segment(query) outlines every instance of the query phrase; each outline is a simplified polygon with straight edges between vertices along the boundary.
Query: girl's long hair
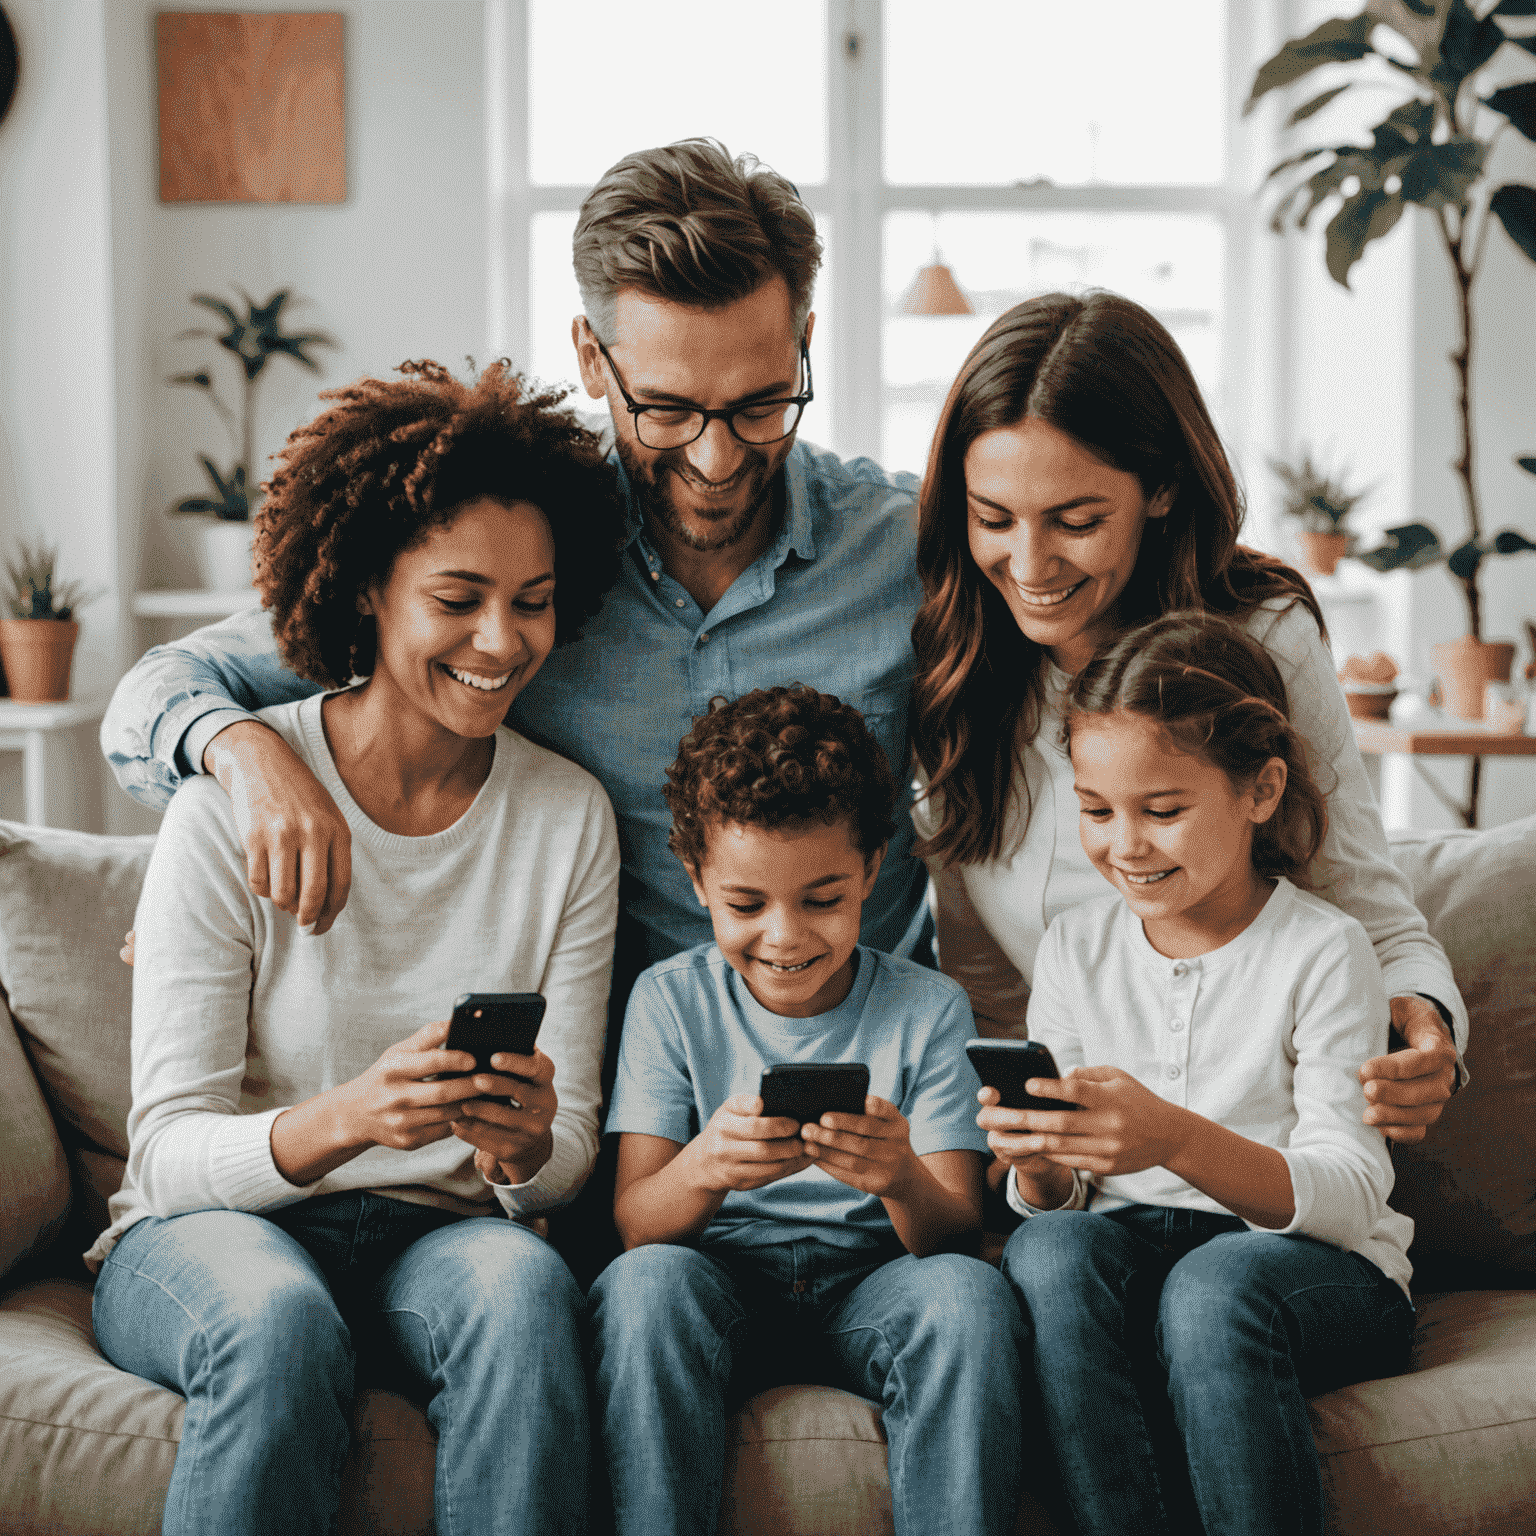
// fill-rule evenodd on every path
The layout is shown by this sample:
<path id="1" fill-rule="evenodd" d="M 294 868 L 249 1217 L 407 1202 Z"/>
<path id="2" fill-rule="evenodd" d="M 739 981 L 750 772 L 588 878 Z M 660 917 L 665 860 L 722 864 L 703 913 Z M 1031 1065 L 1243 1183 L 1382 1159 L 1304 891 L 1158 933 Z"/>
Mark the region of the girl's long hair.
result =
<path id="1" fill-rule="evenodd" d="M 1245 792 L 1269 759 L 1280 758 L 1288 769 L 1284 791 L 1274 814 L 1254 828 L 1252 862 L 1259 875 L 1284 876 L 1304 888 L 1313 885 L 1309 873 L 1327 831 L 1326 800 L 1308 768 L 1306 743 L 1289 719 L 1287 692 L 1278 667 L 1264 647 L 1227 619 L 1200 612 L 1171 613 L 1132 630 L 1100 653 L 1077 675 L 1065 706 L 1066 739 L 1083 718 L 1125 713 L 1156 723 L 1176 750 L 1202 759 L 1222 770 L 1237 791 Z"/>
<path id="2" fill-rule="evenodd" d="M 983 862 L 1003 856 L 1010 798 L 1026 745 L 1039 729 L 1044 692 L 1043 651 L 1021 632 L 998 591 L 976 565 L 969 549 L 964 460 L 970 445 L 984 433 L 1034 417 L 1059 429 L 1111 467 L 1137 476 L 1144 497 L 1175 487 L 1167 516 L 1148 523 L 1117 614 L 1126 627 L 1171 610 L 1210 610 L 1242 619 L 1270 597 L 1303 602 L 1323 631 L 1323 616 L 1304 577 L 1278 560 L 1237 544 L 1244 508 L 1229 462 L 1187 362 L 1172 336 L 1145 308 L 1113 293 L 1093 292 L 1081 297 L 1053 293 L 1026 300 L 1000 317 L 973 348 L 951 388 L 939 421 L 920 496 L 918 563 L 926 597 L 911 631 L 916 654 L 913 712 L 915 750 L 941 814 L 938 829 L 917 850 L 943 864 Z"/>

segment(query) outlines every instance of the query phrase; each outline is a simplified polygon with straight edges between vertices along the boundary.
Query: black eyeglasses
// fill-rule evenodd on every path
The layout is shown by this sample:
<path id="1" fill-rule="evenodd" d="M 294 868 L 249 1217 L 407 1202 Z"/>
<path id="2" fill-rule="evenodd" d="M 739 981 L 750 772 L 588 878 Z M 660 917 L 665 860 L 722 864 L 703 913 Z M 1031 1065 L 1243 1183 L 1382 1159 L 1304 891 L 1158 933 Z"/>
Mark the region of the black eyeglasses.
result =
<path id="1" fill-rule="evenodd" d="M 641 404 L 631 396 L 606 346 L 593 335 L 633 418 L 636 434 L 642 445 L 659 450 L 683 447 L 700 438 L 711 420 L 722 419 L 736 439 L 750 446 L 763 446 L 781 441 L 795 432 L 805 406 L 814 398 L 810 360 L 805 339 L 800 342 L 800 360 L 805 380 L 804 392 L 791 397 L 756 401 L 725 409 L 706 409 L 689 404 Z"/>

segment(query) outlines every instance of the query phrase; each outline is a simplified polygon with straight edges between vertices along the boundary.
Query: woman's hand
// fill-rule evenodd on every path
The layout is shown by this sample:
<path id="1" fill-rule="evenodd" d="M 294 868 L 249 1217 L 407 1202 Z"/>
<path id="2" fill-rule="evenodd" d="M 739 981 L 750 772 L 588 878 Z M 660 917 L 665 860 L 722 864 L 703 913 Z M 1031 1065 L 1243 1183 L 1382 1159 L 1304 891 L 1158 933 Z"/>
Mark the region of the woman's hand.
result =
<path id="1" fill-rule="evenodd" d="M 476 1148 L 475 1166 L 489 1181 L 517 1185 L 529 1182 L 549 1160 L 553 1151 L 552 1123 L 559 1103 L 553 1085 L 554 1063 L 537 1048 L 530 1056 L 499 1052 L 490 1057 L 495 1073 L 476 1075 L 472 1080 L 485 1096 L 462 1101 L 460 1117 L 452 1122 L 453 1135 Z M 503 1097 L 511 1097 L 513 1106 L 498 1102 Z"/>
<path id="2" fill-rule="evenodd" d="M 1390 998 L 1392 1026 L 1406 1042 L 1408 1048 L 1370 1059 L 1358 1071 L 1369 1104 L 1362 1117 L 1365 1123 L 1379 1128 L 1390 1141 L 1408 1143 L 1423 1141 L 1428 1127 L 1439 1118 L 1456 1082 L 1456 1049 L 1437 1006 L 1417 994 Z"/>
<path id="3" fill-rule="evenodd" d="M 757 1189 L 799 1172 L 812 1163 L 795 1121 L 785 1117 L 763 1117 L 761 1096 L 742 1094 L 727 1100 L 714 1114 L 702 1132 L 685 1149 L 693 1174 L 703 1187 L 718 1194 Z"/>
<path id="4" fill-rule="evenodd" d="M 908 1121 L 893 1104 L 877 1096 L 867 1095 L 864 1115 L 829 1112 L 817 1123 L 808 1122 L 799 1129 L 809 1156 L 831 1176 L 861 1192 L 900 1200 L 921 1166 L 911 1148 Z"/>
<path id="5" fill-rule="evenodd" d="M 120 959 L 129 966 L 133 966 L 135 962 L 135 930 L 129 930 L 125 936 L 124 943 L 120 951 Z"/>

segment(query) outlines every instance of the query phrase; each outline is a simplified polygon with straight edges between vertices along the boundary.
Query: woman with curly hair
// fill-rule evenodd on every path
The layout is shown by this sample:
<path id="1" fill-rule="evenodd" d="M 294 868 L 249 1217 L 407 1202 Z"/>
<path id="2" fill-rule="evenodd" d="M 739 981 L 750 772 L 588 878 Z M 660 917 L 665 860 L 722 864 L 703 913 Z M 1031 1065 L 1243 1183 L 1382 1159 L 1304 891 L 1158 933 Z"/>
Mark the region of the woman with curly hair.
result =
<path id="1" fill-rule="evenodd" d="M 1365 925 L 1390 992 L 1393 1023 L 1411 1049 L 1365 1062 L 1367 1120 L 1395 1140 L 1420 1140 L 1450 1094 L 1466 1037 L 1467 1017 L 1447 961 L 1391 860 L 1310 588 L 1298 571 L 1237 543 L 1243 507 L 1229 462 L 1187 362 L 1167 330 L 1143 307 L 1109 292 L 1034 297 L 998 318 L 967 357 L 942 411 L 920 498 L 919 564 L 926 596 L 915 624 L 914 739 L 928 794 L 913 815 L 936 881 L 942 965 L 965 984 L 984 1033 L 1020 1029 L 1036 950 L 1053 917 L 1104 890 L 1082 847 L 1071 764 L 1061 744 L 1061 702 L 1072 679 L 1098 650 L 1140 623 L 1178 609 L 1228 616 L 1272 654 L 1285 680 L 1292 716 L 1327 795 L 1328 831 L 1310 875 L 1319 894 Z"/>
<path id="2" fill-rule="evenodd" d="M 576 1282 L 541 1235 L 538 1214 L 573 1198 L 596 1154 L 599 1075 L 617 898 L 618 852 L 611 807 L 595 779 L 502 725 L 509 704 L 558 642 L 572 636 L 611 577 L 621 525 L 610 472 L 592 435 L 498 364 L 469 386 L 426 362 L 329 394 L 330 408 L 291 435 L 257 524 L 257 579 L 287 665 L 317 691 L 260 713 L 326 785 L 351 827 L 352 898 L 328 933 L 313 933 L 249 885 L 240 829 L 248 810 L 205 776 L 187 782 L 168 807 L 137 910 L 129 1169 L 88 1261 L 100 1270 L 93 1317 L 100 1346 L 120 1366 L 184 1394 L 188 1406 L 163 1520 L 165 1532 L 334 1531 L 360 1350 L 404 1390 L 424 1396 L 438 1437 L 434 1499 L 439 1532 L 584 1530 L 588 1431 Z M 541 992 L 548 1008 L 532 1055 L 494 1054 L 488 1072 L 445 1044 L 453 995 L 469 992 Z"/>

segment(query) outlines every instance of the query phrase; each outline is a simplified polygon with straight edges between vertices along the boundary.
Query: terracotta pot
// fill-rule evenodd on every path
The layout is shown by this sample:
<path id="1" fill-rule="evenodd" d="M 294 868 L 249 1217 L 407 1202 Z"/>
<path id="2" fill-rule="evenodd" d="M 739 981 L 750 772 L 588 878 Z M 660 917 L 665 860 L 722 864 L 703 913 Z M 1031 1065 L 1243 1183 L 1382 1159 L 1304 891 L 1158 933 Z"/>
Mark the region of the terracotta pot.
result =
<path id="1" fill-rule="evenodd" d="M 1385 721 L 1390 719 L 1390 707 L 1397 694 L 1397 689 L 1366 693 L 1349 691 L 1346 684 L 1345 699 L 1349 714 L 1355 719 Z"/>
<path id="2" fill-rule="evenodd" d="M 1333 575 L 1339 561 L 1348 553 L 1350 537 L 1344 533 L 1302 530 L 1299 535 L 1305 562 L 1316 574 Z"/>
<path id="3" fill-rule="evenodd" d="M 1510 677 L 1515 650 L 1513 642 L 1484 642 L 1464 635 L 1456 640 L 1432 646 L 1432 660 L 1440 681 L 1446 709 L 1454 717 L 1465 720 L 1482 720 L 1484 713 L 1484 688 L 1489 681 L 1508 682 Z"/>
<path id="4" fill-rule="evenodd" d="M 79 631 L 78 622 L 72 620 L 4 619 L 0 621 L 0 653 L 11 698 L 18 702 L 53 702 L 68 700 L 72 655 Z"/>

